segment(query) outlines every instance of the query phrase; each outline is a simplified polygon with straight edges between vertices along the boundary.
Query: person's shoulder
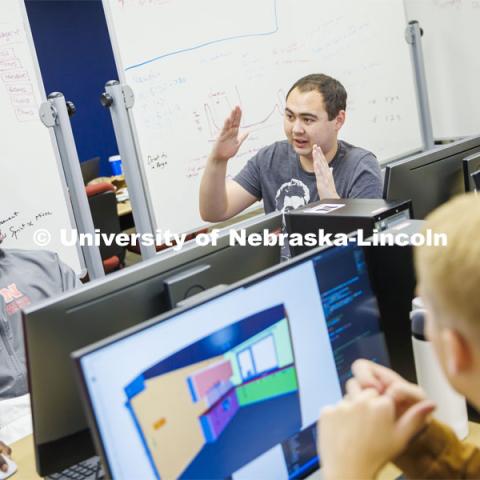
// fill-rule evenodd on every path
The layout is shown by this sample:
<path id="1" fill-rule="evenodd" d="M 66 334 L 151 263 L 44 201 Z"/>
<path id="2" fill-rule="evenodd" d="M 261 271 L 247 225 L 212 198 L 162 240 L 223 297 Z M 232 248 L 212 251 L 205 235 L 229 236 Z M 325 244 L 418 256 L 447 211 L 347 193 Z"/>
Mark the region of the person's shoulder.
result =
<path id="1" fill-rule="evenodd" d="M 374 153 L 364 148 L 353 145 L 343 140 L 339 140 L 339 144 L 344 151 L 346 156 L 353 159 L 360 160 L 365 158 L 377 161 L 376 157 Z"/>
<path id="2" fill-rule="evenodd" d="M 0 257 L 2 261 L 6 261 L 12 263 L 28 263 L 40 266 L 58 264 L 58 256 L 55 252 L 47 250 L 30 250 L 22 249 L 2 248 Z"/>
<path id="3" fill-rule="evenodd" d="M 257 152 L 256 157 L 260 162 L 268 162 L 273 160 L 278 157 L 282 157 L 290 155 L 293 150 L 291 146 L 287 140 L 282 140 L 273 143 L 262 148 Z"/>
<path id="4" fill-rule="evenodd" d="M 339 141 L 341 147 L 344 151 L 344 160 L 348 161 L 352 168 L 356 169 L 361 166 L 368 169 L 373 170 L 380 170 L 380 166 L 378 161 L 375 155 L 370 151 L 364 148 L 356 146 L 344 141 Z"/>

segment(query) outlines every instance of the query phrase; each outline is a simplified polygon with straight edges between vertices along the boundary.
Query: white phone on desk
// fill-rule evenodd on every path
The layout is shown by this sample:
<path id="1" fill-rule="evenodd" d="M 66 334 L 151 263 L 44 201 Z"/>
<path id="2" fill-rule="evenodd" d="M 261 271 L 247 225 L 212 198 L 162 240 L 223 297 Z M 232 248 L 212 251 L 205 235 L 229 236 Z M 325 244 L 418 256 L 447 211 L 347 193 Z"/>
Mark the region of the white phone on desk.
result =
<path id="1" fill-rule="evenodd" d="M 14 474 L 17 470 L 17 466 L 14 461 L 9 458 L 8 456 L 4 455 L 3 456 L 8 466 L 8 470 L 5 472 L 0 470 L 0 480 L 3 480 L 8 478 Z"/>

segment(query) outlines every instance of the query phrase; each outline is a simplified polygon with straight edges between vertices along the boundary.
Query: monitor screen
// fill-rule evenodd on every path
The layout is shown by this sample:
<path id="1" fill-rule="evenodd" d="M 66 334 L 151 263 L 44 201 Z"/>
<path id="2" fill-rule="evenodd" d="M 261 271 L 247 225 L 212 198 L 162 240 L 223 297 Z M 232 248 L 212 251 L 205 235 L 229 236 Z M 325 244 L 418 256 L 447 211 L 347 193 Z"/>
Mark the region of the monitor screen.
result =
<path id="1" fill-rule="evenodd" d="M 315 426 L 321 408 L 340 399 L 353 359 L 365 357 L 384 364 L 388 363 L 384 340 L 380 329 L 378 308 L 371 289 L 362 248 L 353 246 L 316 250 L 201 303 L 155 320 L 76 354 L 98 444 L 110 475 L 117 479 L 144 478 L 263 478 L 266 471 L 270 478 L 300 478 L 318 467 Z"/>
<path id="2" fill-rule="evenodd" d="M 393 162 L 387 165 L 385 171 L 384 198 L 388 200 L 412 200 L 414 218 L 423 219 L 429 213 L 455 195 L 465 192 L 465 186 L 462 162 L 465 157 L 480 152 L 480 137 L 473 137 L 448 144 L 406 159 Z"/>
<path id="3" fill-rule="evenodd" d="M 173 304 L 166 287 L 169 279 L 182 275 L 184 280 L 175 291 L 175 302 L 189 295 L 218 284 L 231 284 L 278 263 L 280 259 L 280 246 L 252 246 L 230 245 L 230 231 L 226 230 L 219 235 L 218 245 L 197 246 L 194 240 L 179 251 L 164 251 L 155 258 L 141 263 L 76 290 L 27 308 L 24 313 L 24 327 L 31 398 L 37 471 L 42 475 L 54 473 L 93 455 L 94 449 L 73 376 L 73 371 L 68 360 L 71 352 L 168 311 Z M 278 230 L 281 225 L 281 214 L 274 214 L 253 218 L 234 226 L 232 231 L 243 229 L 248 233 Z M 187 286 L 193 283 L 197 287 L 193 290 Z"/>

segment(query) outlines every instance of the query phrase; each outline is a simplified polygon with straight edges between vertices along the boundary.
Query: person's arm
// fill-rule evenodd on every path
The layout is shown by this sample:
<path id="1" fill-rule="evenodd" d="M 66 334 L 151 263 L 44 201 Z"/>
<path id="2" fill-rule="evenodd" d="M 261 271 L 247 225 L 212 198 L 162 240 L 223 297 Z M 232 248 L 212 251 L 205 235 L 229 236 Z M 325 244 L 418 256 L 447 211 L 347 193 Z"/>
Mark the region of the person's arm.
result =
<path id="1" fill-rule="evenodd" d="M 430 419 L 426 416 L 425 422 L 407 444 L 405 449 L 392 461 L 410 478 L 480 478 L 480 452 L 478 448 L 465 442 L 460 442 L 452 430 L 444 424 Z M 405 411 L 415 405 L 425 401 L 425 395 L 418 386 L 408 382 L 391 370 L 367 360 L 362 360 L 355 361 L 352 367 L 353 377 L 347 384 L 347 393 L 354 394 L 364 389 L 375 388 L 378 392 L 390 397 L 395 403 L 397 417 L 403 415 Z"/>
<path id="2" fill-rule="evenodd" d="M 435 478 L 453 478 L 476 479 L 480 478 L 480 450 L 475 446 L 466 442 L 461 442 L 449 427 L 434 420 L 411 441 L 405 451 L 394 460 L 394 464 L 409 478 L 420 478 L 424 479 Z"/>
<path id="3" fill-rule="evenodd" d="M 65 292 L 81 286 L 82 284 L 71 267 L 70 267 L 60 260 L 57 254 L 55 254 L 58 263 L 61 281 L 62 287 L 62 291 Z"/>
<path id="4" fill-rule="evenodd" d="M 208 159 L 201 181 L 199 202 L 200 214 L 203 220 L 211 222 L 217 222 L 229 219 L 254 203 L 257 199 L 236 182 L 226 179 L 227 163 L 229 159 L 236 155 L 247 134 L 239 134 L 241 111 L 237 105 L 225 121 L 224 125 Z"/>
<path id="5" fill-rule="evenodd" d="M 5 455 L 10 456 L 12 452 L 11 448 L 7 445 L 4 442 L 0 441 L 0 470 L 4 472 L 8 471 L 8 466 L 3 456 Z"/>

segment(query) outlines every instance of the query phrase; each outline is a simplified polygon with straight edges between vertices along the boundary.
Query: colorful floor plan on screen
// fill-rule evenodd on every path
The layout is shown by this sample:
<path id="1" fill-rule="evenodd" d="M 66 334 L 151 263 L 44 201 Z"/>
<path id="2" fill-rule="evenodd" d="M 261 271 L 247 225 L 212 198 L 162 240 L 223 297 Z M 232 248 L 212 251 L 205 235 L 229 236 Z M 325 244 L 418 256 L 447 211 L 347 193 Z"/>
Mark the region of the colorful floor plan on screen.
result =
<path id="1" fill-rule="evenodd" d="M 283 305 L 277 305 L 266 310 L 256 313 L 195 342 L 146 370 L 125 387 L 127 398 L 126 406 L 130 411 L 157 478 L 225 478 L 261 454 L 297 432 L 301 427 L 301 413 L 296 369 L 287 313 Z"/>

